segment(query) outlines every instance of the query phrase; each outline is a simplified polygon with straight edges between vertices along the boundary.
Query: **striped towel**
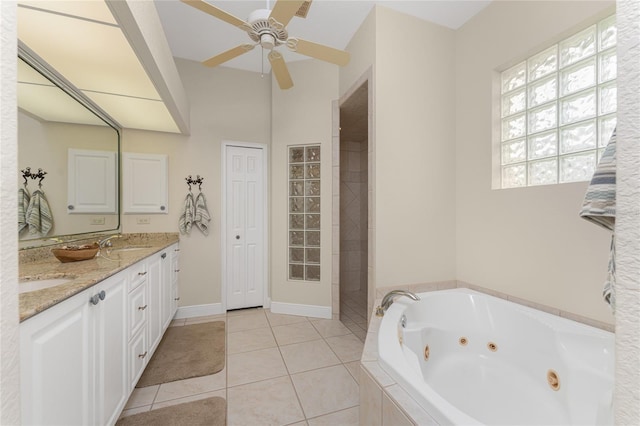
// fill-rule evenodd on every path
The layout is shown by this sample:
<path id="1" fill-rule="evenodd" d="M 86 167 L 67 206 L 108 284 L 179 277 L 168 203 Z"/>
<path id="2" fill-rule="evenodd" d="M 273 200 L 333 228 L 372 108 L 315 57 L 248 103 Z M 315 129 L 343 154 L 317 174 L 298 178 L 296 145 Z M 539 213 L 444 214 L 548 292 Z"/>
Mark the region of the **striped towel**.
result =
<path id="1" fill-rule="evenodd" d="M 189 234 L 193 224 L 195 213 L 195 205 L 193 196 L 191 192 L 186 195 L 183 211 L 179 219 L 179 229 L 180 233 L 185 234 Z"/>
<path id="2" fill-rule="evenodd" d="M 580 213 L 581 217 L 614 232 L 615 228 L 616 202 L 616 133 L 615 129 L 598 164 L 586 193 L 583 205 Z M 603 296 L 615 313 L 615 233 L 611 241 L 610 254 L 607 279 L 604 285 Z"/>
<path id="3" fill-rule="evenodd" d="M 38 234 L 42 236 L 46 236 L 53 226 L 53 219 L 49 205 L 45 195 L 43 191 L 38 189 L 34 191 L 31 196 L 29 204 L 26 211 L 26 222 L 29 228 L 29 233 L 33 235 Z"/>
<path id="4" fill-rule="evenodd" d="M 24 229 L 28 227 L 26 219 L 26 212 L 28 208 L 30 201 L 30 196 L 26 188 L 20 188 L 18 191 L 18 234 Z"/>
<path id="5" fill-rule="evenodd" d="M 197 227 L 201 230 L 204 235 L 208 235 L 208 228 L 211 218 L 206 205 L 206 200 L 204 195 L 201 191 L 196 198 L 195 205 L 195 223 Z"/>

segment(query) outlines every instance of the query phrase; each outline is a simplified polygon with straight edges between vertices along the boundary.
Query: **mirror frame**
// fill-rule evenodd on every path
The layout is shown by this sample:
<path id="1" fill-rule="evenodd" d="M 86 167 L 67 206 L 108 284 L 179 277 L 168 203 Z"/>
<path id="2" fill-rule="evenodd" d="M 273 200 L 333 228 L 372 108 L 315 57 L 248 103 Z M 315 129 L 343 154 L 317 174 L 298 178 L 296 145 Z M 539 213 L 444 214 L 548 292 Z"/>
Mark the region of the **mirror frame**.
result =
<path id="1" fill-rule="evenodd" d="M 121 144 L 122 127 L 102 109 L 59 73 L 53 69 L 39 56 L 21 41 L 18 39 L 18 57 L 50 81 L 69 96 L 93 113 L 115 131 L 117 135 L 117 149 L 116 174 L 118 178 L 117 187 L 117 227 L 109 230 L 93 231 L 82 232 L 73 234 L 47 236 L 40 238 L 19 241 L 19 249 L 21 250 L 87 239 L 93 236 L 99 236 L 107 234 L 121 233 L 122 224 L 121 219 L 121 194 L 122 188 L 121 169 L 122 165 Z M 18 152 L 19 150 L 19 138 L 18 140 Z"/>

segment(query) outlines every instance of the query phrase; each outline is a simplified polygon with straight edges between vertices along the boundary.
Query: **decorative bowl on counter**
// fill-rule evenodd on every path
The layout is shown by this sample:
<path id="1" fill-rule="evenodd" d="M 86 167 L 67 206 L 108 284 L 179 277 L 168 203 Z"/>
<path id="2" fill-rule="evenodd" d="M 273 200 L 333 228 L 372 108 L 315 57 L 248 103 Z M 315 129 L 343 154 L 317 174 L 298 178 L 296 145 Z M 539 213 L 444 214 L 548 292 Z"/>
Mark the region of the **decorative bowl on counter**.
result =
<path id="1" fill-rule="evenodd" d="M 57 259 L 63 263 L 78 261 L 87 260 L 94 258 L 100 248 L 98 244 L 94 243 L 95 244 L 76 246 L 72 245 L 59 248 L 51 249 L 52 252 Z"/>

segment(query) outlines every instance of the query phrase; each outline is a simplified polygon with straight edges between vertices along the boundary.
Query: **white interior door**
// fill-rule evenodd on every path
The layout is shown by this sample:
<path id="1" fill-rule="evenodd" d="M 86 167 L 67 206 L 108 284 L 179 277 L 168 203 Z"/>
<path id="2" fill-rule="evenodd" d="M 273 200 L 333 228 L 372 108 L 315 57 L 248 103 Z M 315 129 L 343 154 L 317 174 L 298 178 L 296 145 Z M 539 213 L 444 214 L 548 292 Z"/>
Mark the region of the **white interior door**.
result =
<path id="1" fill-rule="evenodd" d="M 237 146 L 226 146 L 226 183 L 225 194 L 226 216 L 226 241 L 225 282 L 227 297 L 227 309 L 233 309 L 262 306 L 264 302 L 265 283 L 264 278 L 264 259 L 265 255 L 264 220 L 265 211 L 264 202 L 265 173 L 263 163 L 263 149 Z"/>

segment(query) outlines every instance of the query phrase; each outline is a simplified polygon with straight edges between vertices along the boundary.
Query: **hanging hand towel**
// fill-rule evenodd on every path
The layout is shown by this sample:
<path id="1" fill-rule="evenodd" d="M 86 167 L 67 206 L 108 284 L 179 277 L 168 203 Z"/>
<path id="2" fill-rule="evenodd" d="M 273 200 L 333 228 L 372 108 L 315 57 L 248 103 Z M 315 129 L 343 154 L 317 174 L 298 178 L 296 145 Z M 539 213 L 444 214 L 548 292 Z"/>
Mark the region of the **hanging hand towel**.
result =
<path id="1" fill-rule="evenodd" d="M 28 226 L 26 219 L 26 214 L 30 201 L 30 196 L 28 192 L 25 188 L 20 188 L 18 191 L 18 233 L 19 233 Z"/>
<path id="2" fill-rule="evenodd" d="M 38 189 L 32 193 L 26 213 L 26 221 L 28 225 L 30 235 L 39 234 L 42 236 L 46 236 L 53 226 L 53 220 L 50 208 L 44 192 Z"/>
<path id="3" fill-rule="evenodd" d="M 614 231 L 616 210 L 616 133 L 615 128 L 598 164 L 586 193 L 580 216 L 609 230 Z M 615 233 L 611 239 L 610 256 L 608 267 L 608 274 L 603 291 L 603 296 L 615 313 Z"/>
<path id="4" fill-rule="evenodd" d="M 194 200 L 191 192 L 189 192 L 185 199 L 184 208 L 182 213 L 179 219 L 179 229 L 180 233 L 185 234 L 189 234 L 193 224 L 195 212 Z"/>
<path id="5" fill-rule="evenodd" d="M 195 219 L 194 221 L 197 227 L 201 230 L 204 235 L 208 235 L 208 225 L 211 219 L 211 218 L 206 205 L 206 200 L 204 195 L 201 191 L 196 198 L 195 205 Z"/>

